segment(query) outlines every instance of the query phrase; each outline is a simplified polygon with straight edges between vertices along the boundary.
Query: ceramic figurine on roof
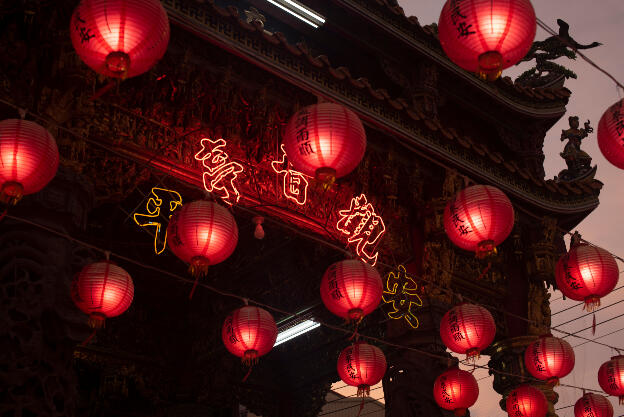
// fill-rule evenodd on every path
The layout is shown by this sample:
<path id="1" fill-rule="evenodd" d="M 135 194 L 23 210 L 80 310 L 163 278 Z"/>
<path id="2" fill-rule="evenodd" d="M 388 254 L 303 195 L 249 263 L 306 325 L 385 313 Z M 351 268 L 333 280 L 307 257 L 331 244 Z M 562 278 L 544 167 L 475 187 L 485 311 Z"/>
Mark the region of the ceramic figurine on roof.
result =
<path id="1" fill-rule="evenodd" d="M 590 125 L 590 121 L 584 122 L 584 128 L 579 129 L 579 120 L 578 116 L 570 116 L 569 121 L 570 129 L 562 130 L 561 141 L 568 140 L 563 152 L 560 153 L 561 157 L 566 161 L 567 169 L 561 171 L 558 176 L 558 180 L 562 182 L 567 182 L 580 179 L 593 178 L 596 172 L 597 166 L 591 167 L 592 158 L 584 151 L 580 149 L 582 140 L 595 130 Z"/>
<path id="2" fill-rule="evenodd" d="M 525 86 L 537 87 L 542 86 L 562 85 L 565 79 L 572 78 L 576 79 L 577 75 L 572 71 L 552 61 L 564 56 L 570 59 L 576 59 L 576 51 L 578 50 L 594 48 L 603 44 L 595 42 L 586 45 L 580 44 L 573 39 L 569 33 L 569 24 L 561 19 L 556 19 L 559 26 L 559 33 L 544 40 L 534 42 L 526 57 L 519 62 L 531 61 L 535 58 L 535 66 L 521 74 L 515 82 Z"/>

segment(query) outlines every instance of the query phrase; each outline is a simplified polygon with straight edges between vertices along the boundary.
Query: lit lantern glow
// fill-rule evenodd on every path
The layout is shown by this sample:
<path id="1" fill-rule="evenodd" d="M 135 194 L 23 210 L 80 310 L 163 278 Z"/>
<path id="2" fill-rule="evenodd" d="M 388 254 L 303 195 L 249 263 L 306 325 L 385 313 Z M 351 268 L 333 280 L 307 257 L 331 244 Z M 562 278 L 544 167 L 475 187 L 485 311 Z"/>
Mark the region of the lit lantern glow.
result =
<path id="1" fill-rule="evenodd" d="M 190 265 L 189 270 L 196 280 L 190 295 L 192 297 L 198 278 L 206 274 L 209 266 L 222 262 L 232 254 L 238 242 L 238 228 L 234 218 L 227 209 L 214 202 L 200 200 L 185 204 L 172 215 L 167 228 L 167 243 L 172 252 L 179 258 Z"/>
<path id="2" fill-rule="evenodd" d="M 534 10 L 529 0 L 447 0 L 442 10 L 438 25 L 439 39 L 442 47 L 449 58 L 456 64 L 466 70 L 477 73 L 483 78 L 492 81 L 499 77 L 503 69 L 514 65 L 527 55 L 536 35 L 536 18 Z"/>
<path id="3" fill-rule="evenodd" d="M 334 263 L 330 266 L 322 277 L 320 291 L 322 300 L 329 311 L 338 316 L 348 320 L 358 321 L 376 309 L 381 301 L 383 289 L 383 284 L 380 276 L 375 268 L 359 260 L 345 260 Z"/>
<path id="4" fill-rule="evenodd" d="M 434 398 L 437 404 L 442 408 L 453 411 L 456 416 L 464 416 L 468 408 L 475 404 L 479 394 L 479 389 L 477 381 L 471 373 L 454 367 L 446 371 L 436 378 L 434 385 L 433 392 Z"/>
<path id="5" fill-rule="evenodd" d="M 45 187 L 53 178 L 56 174 L 59 161 L 59 155 L 55 139 L 46 129 L 34 122 L 18 119 L 8 119 L 0 122 L 0 202 L 7 204 L 14 205 L 25 195 L 36 193 Z"/>
<path id="6" fill-rule="evenodd" d="M 620 355 L 610 358 L 612 359 L 602 364 L 598 372 L 598 379 L 600 386 L 607 394 L 619 397 L 619 404 L 624 405 L 624 355 Z"/>
<path id="7" fill-rule="evenodd" d="M 600 298 L 610 293 L 616 287 L 619 277 L 619 267 L 610 253 L 601 248 L 582 243 L 579 244 L 573 244 L 569 252 L 561 257 L 557 264 L 555 274 L 557 285 L 561 292 L 567 297 L 577 301 L 585 301 L 585 308 L 590 312 L 600 306 Z"/>
<path id="8" fill-rule="evenodd" d="M 261 308 L 253 306 L 246 306 L 232 312 L 225 320 L 222 330 L 222 339 L 225 346 L 230 353 L 241 358 L 244 363 L 249 366 L 257 362 L 258 358 L 265 355 L 270 352 L 274 345 L 277 337 L 277 327 L 271 314 L 265 310 Z"/>
<path id="9" fill-rule="evenodd" d="M 475 252 L 478 258 L 482 258 L 496 252 L 496 246 L 502 243 L 508 236 L 513 228 L 514 222 L 514 212 L 512 204 L 505 194 L 497 188 L 485 185 L 474 185 L 459 191 L 448 203 L 444 212 L 444 226 L 449 239 L 456 245 L 463 249 Z"/>
<path id="10" fill-rule="evenodd" d="M 105 319 L 117 316 L 126 311 L 132 303 L 134 292 L 133 282 L 129 274 L 122 268 L 108 261 L 91 263 L 84 267 L 78 276 L 73 280 L 71 295 L 76 306 L 89 315 L 89 325 L 94 328 L 99 328 L 104 326 Z"/>
<path id="11" fill-rule="evenodd" d="M 613 407 L 607 397 L 591 393 L 586 393 L 575 403 L 574 412 L 575 417 L 613 417 L 614 413 Z"/>
<path id="12" fill-rule="evenodd" d="M 620 169 L 624 169 L 624 98 L 608 108 L 603 115 L 600 120 L 598 127 L 597 139 L 599 147 L 604 157 L 612 164 Z"/>
<path id="13" fill-rule="evenodd" d="M 295 170 L 299 171 L 305 175 L 312 176 L 324 184 L 331 185 L 338 178 L 345 176 L 355 169 L 364 156 L 366 145 L 366 136 L 364 128 L 359 118 L 355 113 L 343 106 L 332 103 L 320 103 L 303 108 L 292 117 L 286 127 L 283 143 L 285 151 Z"/>
<path id="14" fill-rule="evenodd" d="M 347 384 L 358 388 L 357 395 L 362 397 L 370 395 L 370 387 L 380 382 L 386 371 L 387 364 L 385 356 L 381 350 L 375 346 L 361 342 L 357 342 L 343 350 L 338 358 L 337 367 L 338 374 L 343 382 Z"/>
<path id="15" fill-rule="evenodd" d="M 446 313 L 441 320 L 440 327 L 440 335 L 444 344 L 453 352 L 467 355 L 467 359 L 475 359 L 479 356 L 481 351 L 491 344 L 494 339 L 496 331 L 496 326 L 493 318 L 488 310 L 478 305 L 464 303 L 453 308 Z"/>
<path id="16" fill-rule="evenodd" d="M 544 335 L 530 345 L 526 348 L 524 357 L 526 369 L 536 378 L 555 385 L 559 384 L 559 379 L 569 374 L 574 367 L 575 361 L 574 351 L 568 342 L 562 339 L 554 337 L 551 335 Z"/>
<path id="17" fill-rule="evenodd" d="M 548 404 L 545 396 L 541 390 L 529 385 L 521 385 L 515 389 L 507 396 L 506 405 L 506 410 L 509 417 L 545 417 L 548 410 Z"/>
<path id="18" fill-rule="evenodd" d="M 124 78 L 133 77 L 144 73 L 153 67 L 166 51 L 170 34 L 169 21 L 166 13 L 159 0 L 82 0 L 73 13 L 70 26 L 71 41 L 76 51 L 85 64 L 98 73 L 115 78 Z"/>

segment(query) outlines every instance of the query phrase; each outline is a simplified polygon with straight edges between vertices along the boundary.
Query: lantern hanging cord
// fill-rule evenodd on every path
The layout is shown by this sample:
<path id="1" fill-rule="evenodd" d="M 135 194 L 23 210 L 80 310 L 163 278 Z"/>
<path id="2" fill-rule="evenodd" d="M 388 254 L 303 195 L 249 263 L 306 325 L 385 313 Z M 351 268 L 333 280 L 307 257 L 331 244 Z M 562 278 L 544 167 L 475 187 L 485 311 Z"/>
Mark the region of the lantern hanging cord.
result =
<path id="1" fill-rule="evenodd" d="M 620 88 L 624 89 L 624 85 L 621 83 L 610 73 L 597 64 L 583 53 L 580 51 L 566 39 L 559 36 L 557 32 L 540 19 L 536 17 L 537 25 L 553 36 L 557 37 L 561 41 L 574 51 L 580 57 L 593 67 L 601 72 L 614 82 Z"/>
<path id="2" fill-rule="evenodd" d="M 57 236 L 64 238 L 82 246 L 86 247 L 104 254 L 107 250 L 98 247 L 73 237 L 66 233 L 32 221 L 7 214 L 7 218 L 39 228 Z M 238 299 L 242 301 L 247 300 L 254 304 L 277 313 L 299 318 L 300 314 L 291 312 L 245 297 L 227 291 L 221 290 L 213 286 L 200 282 L 198 285 L 220 295 Z M 447 361 L 449 356 L 442 355 L 412 347 L 395 343 L 373 336 L 360 334 L 361 338 L 394 348 L 408 350 L 435 359 Z M 191 283 L 193 280 L 125 256 L 111 252 L 111 255 L 141 268 L 157 272 L 165 276 L 171 277 L 183 282 Z M 518 378 L 524 381 L 531 381 L 539 383 L 544 382 L 535 378 L 524 375 L 520 375 L 492 368 L 488 366 L 475 364 L 475 368 L 485 369 L 491 373 Z M 315 319 L 314 321 L 329 329 L 340 332 L 346 335 L 350 335 L 353 331 L 340 326 L 334 325 Z M 561 383 L 559 386 L 580 389 L 585 389 L 589 392 L 601 393 L 602 391 Z"/>

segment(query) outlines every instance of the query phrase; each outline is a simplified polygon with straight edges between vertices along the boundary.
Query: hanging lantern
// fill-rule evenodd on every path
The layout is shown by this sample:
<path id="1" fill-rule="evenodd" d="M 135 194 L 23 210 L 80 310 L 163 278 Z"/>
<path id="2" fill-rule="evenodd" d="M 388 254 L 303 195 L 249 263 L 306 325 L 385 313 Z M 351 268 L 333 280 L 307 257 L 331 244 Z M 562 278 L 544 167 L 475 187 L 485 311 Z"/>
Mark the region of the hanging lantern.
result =
<path id="1" fill-rule="evenodd" d="M 132 302 L 134 293 L 133 281 L 128 273 L 120 267 L 109 261 L 103 261 L 90 264 L 84 267 L 72 283 L 71 295 L 76 306 L 89 316 L 89 325 L 96 329 L 104 326 L 106 318 L 118 316 L 127 310 Z"/>
<path id="2" fill-rule="evenodd" d="M 333 264 L 327 269 L 321 281 L 320 291 L 322 300 L 328 310 L 338 316 L 348 320 L 358 321 L 376 309 L 381 300 L 383 288 L 381 277 L 375 268 L 366 263 L 359 260 L 354 259 L 340 261 Z"/>
<path id="3" fill-rule="evenodd" d="M 575 417 L 613 417 L 614 413 L 613 407 L 607 397 L 591 393 L 585 393 L 576 403 L 574 407 L 574 413 Z"/>
<path id="4" fill-rule="evenodd" d="M 370 387 L 381 381 L 386 371 L 386 361 L 385 356 L 381 350 L 375 346 L 360 342 L 356 343 L 344 349 L 339 356 L 337 364 L 337 370 L 341 380 L 347 384 L 358 388 L 357 395 L 362 397 L 370 395 Z"/>
<path id="5" fill-rule="evenodd" d="M 228 258 L 234 250 L 238 241 L 238 228 L 234 218 L 227 209 L 214 202 L 201 200 L 185 204 L 172 215 L 167 228 L 167 243 L 174 254 L 183 261 L 190 264 L 189 270 L 196 279 L 195 284 L 197 284 L 197 278 L 206 274 L 209 266 L 217 264 Z M 194 290 L 195 286 L 191 292 L 191 297 Z"/>
<path id="6" fill-rule="evenodd" d="M 592 311 L 600 306 L 600 298 L 610 293 L 616 287 L 619 277 L 619 270 L 616 262 L 610 253 L 601 248 L 582 243 L 572 243 L 569 252 L 561 257 L 556 266 L 555 274 L 557 286 L 566 297 L 578 301 L 585 301 L 585 309 Z"/>
<path id="7" fill-rule="evenodd" d="M 553 385 L 558 385 L 559 379 L 569 374 L 573 369 L 575 362 L 575 357 L 573 349 L 567 341 L 548 334 L 541 337 L 526 348 L 524 357 L 525 365 L 530 374 L 537 379 L 544 380 Z"/>
<path id="8" fill-rule="evenodd" d="M 598 380 L 601 387 L 607 394 L 619 397 L 619 404 L 624 406 L 624 354 L 610 358 L 612 359 L 602 364 L 598 372 Z"/>
<path id="9" fill-rule="evenodd" d="M 456 64 L 466 70 L 477 73 L 483 78 L 492 81 L 499 77 L 503 69 L 513 66 L 526 56 L 532 45 L 536 32 L 536 16 L 530 0 L 447 0 L 440 15 L 438 26 L 440 44 L 449 58 Z"/>
<path id="10" fill-rule="evenodd" d="M 477 381 L 471 373 L 454 367 L 446 371 L 436 378 L 433 390 L 434 398 L 438 405 L 442 408 L 453 411 L 455 416 L 464 416 L 468 408 L 475 404 L 479 394 L 479 389 Z"/>
<path id="11" fill-rule="evenodd" d="M 624 169 L 624 98 L 607 109 L 602 116 L 598 125 L 598 146 L 603 155 L 607 160 L 620 169 Z"/>
<path id="12" fill-rule="evenodd" d="M 268 353 L 274 346 L 277 336 L 277 328 L 274 320 L 271 314 L 265 310 L 261 308 L 253 306 L 245 306 L 234 311 L 226 318 L 222 330 L 222 340 L 229 352 L 241 358 L 244 364 L 250 366 L 256 363 L 259 357 Z"/>
<path id="13" fill-rule="evenodd" d="M 167 48 L 170 32 L 168 17 L 159 0 L 82 0 L 73 13 L 70 26 L 71 41 L 76 51 L 85 64 L 98 73 L 115 78 L 124 78 L 133 77 L 144 73 L 153 67 L 163 56 Z"/>
<path id="14" fill-rule="evenodd" d="M 510 233 L 514 224 L 514 212 L 512 204 L 505 194 L 495 187 L 484 185 L 474 185 L 459 191 L 447 205 L 444 212 L 444 225 L 446 233 L 453 243 L 463 249 L 475 252 L 478 258 L 483 258 L 497 251 L 495 247 L 504 241 Z"/>
<path id="15" fill-rule="evenodd" d="M 331 185 L 338 178 L 345 176 L 355 169 L 364 156 L 366 145 L 366 136 L 364 128 L 359 118 L 355 113 L 343 106 L 332 103 L 320 103 L 303 108 L 292 116 L 286 127 L 283 141 L 286 153 L 295 170 L 314 177 L 324 184 Z"/>
<path id="16" fill-rule="evenodd" d="M 542 391 L 530 385 L 521 385 L 507 395 L 506 406 L 506 410 L 509 417 L 545 417 L 548 410 L 548 404 L 545 396 Z"/>
<path id="17" fill-rule="evenodd" d="M 440 335 L 443 342 L 451 351 L 462 354 L 466 354 L 467 358 L 474 360 L 479 357 L 481 351 L 491 344 L 496 334 L 496 326 L 493 318 L 488 310 L 478 305 L 463 303 L 451 309 L 443 316 L 440 326 Z"/>
<path id="18" fill-rule="evenodd" d="M 55 139 L 45 128 L 33 122 L 20 119 L 8 119 L 0 122 L 0 202 L 11 205 L 16 204 L 23 196 L 37 192 L 46 186 L 56 174 L 59 161 L 59 155 Z"/>

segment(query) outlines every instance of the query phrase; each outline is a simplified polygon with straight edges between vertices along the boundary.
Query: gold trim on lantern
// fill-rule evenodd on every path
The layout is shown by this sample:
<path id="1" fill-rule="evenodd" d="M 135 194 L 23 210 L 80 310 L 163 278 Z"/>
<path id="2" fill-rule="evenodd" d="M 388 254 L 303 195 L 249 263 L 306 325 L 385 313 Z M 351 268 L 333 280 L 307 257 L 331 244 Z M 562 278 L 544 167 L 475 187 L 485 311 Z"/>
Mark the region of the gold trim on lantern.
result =
<path id="1" fill-rule="evenodd" d="M 484 80 L 492 82 L 496 80 L 501 76 L 503 67 L 503 56 L 497 51 L 489 51 L 480 55 L 478 59 L 479 69 L 478 76 Z"/>
<path id="2" fill-rule="evenodd" d="M 23 196 L 23 187 L 20 183 L 12 181 L 8 181 L 3 184 L 0 190 L 0 202 L 9 205 L 16 205 L 20 201 Z"/>
<path id="3" fill-rule="evenodd" d="M 483 259 L 498 254 L 497 249 L 493 240 L 487 240 L 480 242 L 477 246 L 476 253 L 475 255 L 477 259 Z"/>

